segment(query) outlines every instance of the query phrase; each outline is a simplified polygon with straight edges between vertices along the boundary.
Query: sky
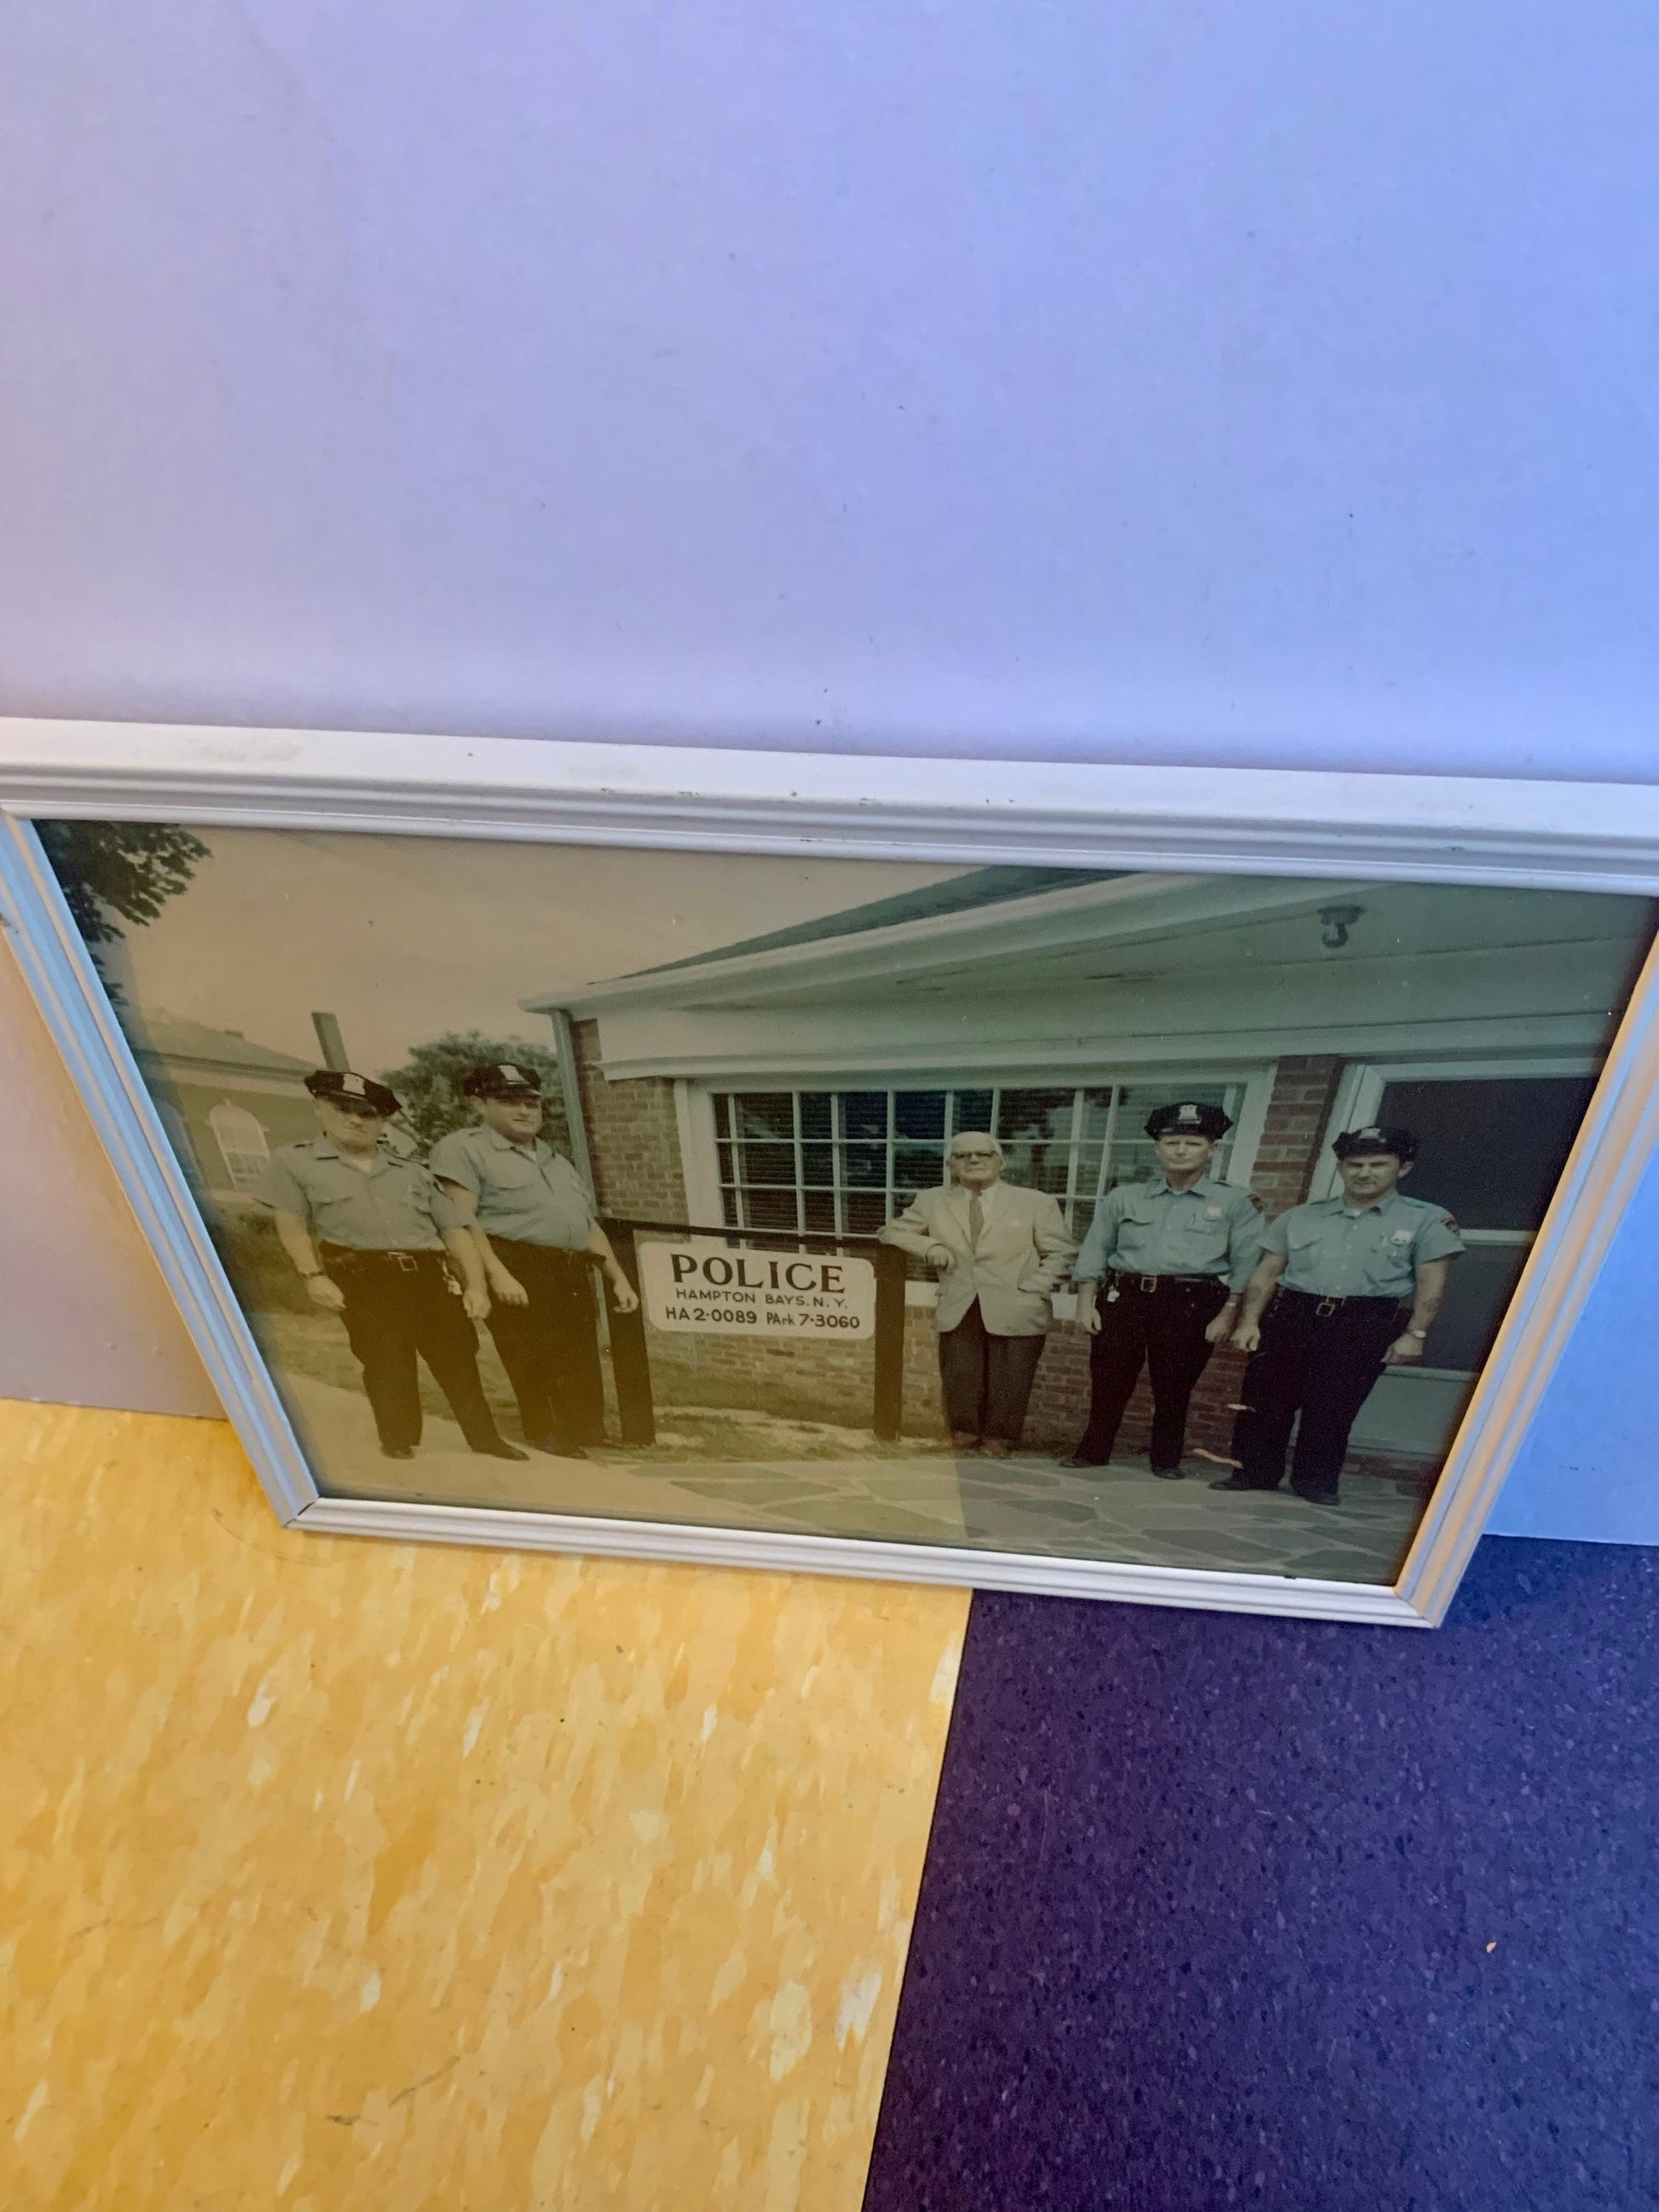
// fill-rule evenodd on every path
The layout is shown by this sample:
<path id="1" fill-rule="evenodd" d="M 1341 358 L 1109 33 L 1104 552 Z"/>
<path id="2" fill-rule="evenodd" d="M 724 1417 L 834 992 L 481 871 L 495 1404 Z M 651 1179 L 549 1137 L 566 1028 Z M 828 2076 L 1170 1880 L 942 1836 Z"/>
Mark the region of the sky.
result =
<path id="1" fill-rule="evenodd" d="M 651 966 L 963 873 L 958 867 L 893 862 L 666 852 L 329 833 L 214 830 L 199 832 L 213 855 L 153 925 L 126 927 L 127 953 L 140 1006 L 241 1032 L 251 1041 L 307 1059 L 317 1058 L 313 1011 L 337 1015 L 352 1064 L 370 1073 L 401 1065 L 410 1048 L 455 1028 L 551 1043 L 544 1018 L 521 1010 L 520 1000 Z"/>

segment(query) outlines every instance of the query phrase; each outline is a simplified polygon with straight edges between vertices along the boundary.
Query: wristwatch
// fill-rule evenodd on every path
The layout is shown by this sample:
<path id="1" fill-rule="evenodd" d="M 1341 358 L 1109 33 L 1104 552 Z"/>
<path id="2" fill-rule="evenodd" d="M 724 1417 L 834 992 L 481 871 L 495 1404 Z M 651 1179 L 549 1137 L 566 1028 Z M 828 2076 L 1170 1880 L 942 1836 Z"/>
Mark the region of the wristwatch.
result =
<path id="1" fill-rule="evenodd" d="M 1422 1340 L 1425 1340 L 1428 1332 L 1425 1329 L 1416 1328 L 1408 1328 L 1403 1334 Z"/>

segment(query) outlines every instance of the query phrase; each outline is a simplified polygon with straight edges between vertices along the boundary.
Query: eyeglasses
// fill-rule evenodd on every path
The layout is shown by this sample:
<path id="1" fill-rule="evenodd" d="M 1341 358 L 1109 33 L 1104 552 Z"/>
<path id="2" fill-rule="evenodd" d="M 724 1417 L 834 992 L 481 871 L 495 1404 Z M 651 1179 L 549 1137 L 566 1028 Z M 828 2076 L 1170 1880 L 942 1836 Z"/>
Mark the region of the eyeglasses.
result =
<path id="1" fill-rule="evenodd" d="M 955 1150 L 948 1156 L 953 1160 L 981 1159 L 995 1159 L 1000 1156 L 995 1152 L 988 1149 Z"/>

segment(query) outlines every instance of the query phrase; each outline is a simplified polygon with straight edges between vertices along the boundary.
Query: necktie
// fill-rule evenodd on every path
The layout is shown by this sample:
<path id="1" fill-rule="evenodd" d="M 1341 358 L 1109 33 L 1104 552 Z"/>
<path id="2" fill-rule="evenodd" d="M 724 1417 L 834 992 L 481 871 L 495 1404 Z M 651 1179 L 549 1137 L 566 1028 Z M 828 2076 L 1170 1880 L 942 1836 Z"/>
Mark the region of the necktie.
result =
<path id="1" fill-rule="evenodd" d="M 970 1194 L 968 1214 L 970 1246 L 976 1247 L 981 1238 L 984 1224 L 984 1210 L 981 1196 L 976 1192 Z"/>

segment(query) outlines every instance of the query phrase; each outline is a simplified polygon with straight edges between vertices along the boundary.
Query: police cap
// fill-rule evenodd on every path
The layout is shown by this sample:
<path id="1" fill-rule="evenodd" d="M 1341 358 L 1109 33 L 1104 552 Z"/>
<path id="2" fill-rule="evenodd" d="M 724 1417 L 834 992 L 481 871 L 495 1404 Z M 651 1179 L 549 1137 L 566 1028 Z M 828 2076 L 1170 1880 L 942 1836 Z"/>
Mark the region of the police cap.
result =
<path id="1" fill-rule="evenodd" d="M 1169 1134 L 1199 1136 L 1212 1141 L 1218 1140 L 1232 1125 L 1231 1118 L 1218 1105 L 1188 1101 L 1164 1105 L 1152 1111 L 1145 1125 L 1147 1135 L 1155 1139 Z"/>
<path id="2" fill-rule="evenodd" d="M 399 1099 L 388 1087 L 374 1079 L 349 1071 L 324 1068 L 305 1078 L 305 1087 L 316 1098 L 362 1110 L 366 1109 L 381 1117 L 391 1117 L 399 1110 Z"/>
<path id="3" fill-rule="evenodd" d="M 543 1090 L 541 1075 L 532 1066 L 509 1061 L 479 1064 L 468 1070 L 459 1086 L 464 1097 L 482 1098 L 539 1097 Z"/>
<path id="4" fill-rule="evenodd" d="M 1419 1140 L 1413 1133 L 1398 1126 L 1368 1124 L 1356 1130 L 1343 1133 L 1334 1139 L 1332 1148 L 1339 1160 L 1364 1155 L 1393 1155 L 1403 1164 L 1415 1160 L 1419 1149 Z"/>

